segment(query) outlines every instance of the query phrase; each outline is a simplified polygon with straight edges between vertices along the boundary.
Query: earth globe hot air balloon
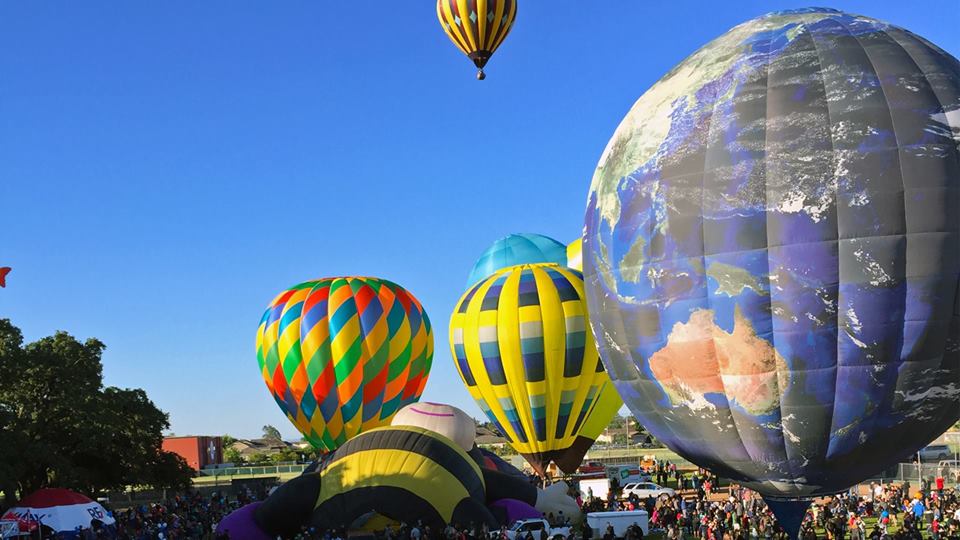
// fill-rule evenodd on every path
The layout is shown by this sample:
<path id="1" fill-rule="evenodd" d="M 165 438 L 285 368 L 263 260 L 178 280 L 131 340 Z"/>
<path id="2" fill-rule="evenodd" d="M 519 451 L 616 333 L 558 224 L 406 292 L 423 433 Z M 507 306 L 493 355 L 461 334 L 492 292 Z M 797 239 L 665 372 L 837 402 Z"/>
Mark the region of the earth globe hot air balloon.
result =
<path id="1" fill-rule="evenodd" d="M 400 408 L 418 400 L 426 384 L 433 356 L 433 335 L 429 319 L 418 300 L 401 286 L 386 280 L 370 277 L 336 277 L 304 282 L 281 293 L 270 304 L 261 319 L 257 334 L 257 358 L 264 380 L 277 403 L 289 419 L 312 445 L 323 451 L 332 451 L 360 432 L 387 424 Z"/>
<path id="2" fill-rule="evenodd" d="M 516 17 L 517 0 L 437 0 L 437 15 L 443 29 L 452 42 L 473 61 L 478 70 L 477 80 L 485 80 L 484 66 L 509 33 Z"/>
<path id="3" fill-rule="evenodd" d="M 598 358 L 595 345 L 588 329 L 581 273 L 555 264 L 529 264 L 504 268 L 476 284 L 464 294 L 456 306 L 450 322 L 450 344 L 457 368 L 468 390 L 485 414 L 516 451 L 522 454 L 539 474 L 543 475 L 551 460 L 566 472 L 574 472 L 592 441 L 579 435 L 597 402 L 597 396 L 609 381 Z"/>
<path id="4" fill-rule="evenodd" d="M 737 26 L 688 57 L 642 95 L 619 126 L 601 158 L 589 192 L 582 254 L 590 317 L 604 364 L 629 408 L 648 430 L 684 458 L 756 490 L 768 500 L 787 529 L 796 532 L 809 498 L 841 491 L 921 448 L 960 418 L 960 151 L 960 64 L 951 55 L 915 34 L 880 21 L 822 8 L 773 13 Z"/>

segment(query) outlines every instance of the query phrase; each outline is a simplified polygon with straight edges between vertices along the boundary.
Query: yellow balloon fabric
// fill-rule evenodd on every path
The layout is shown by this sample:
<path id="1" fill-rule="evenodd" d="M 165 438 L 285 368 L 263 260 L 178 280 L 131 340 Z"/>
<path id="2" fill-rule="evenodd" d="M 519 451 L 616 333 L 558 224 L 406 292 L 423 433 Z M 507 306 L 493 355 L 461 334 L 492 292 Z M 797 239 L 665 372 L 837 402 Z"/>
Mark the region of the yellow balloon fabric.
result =
<path id="1" fill-rule="evenodd" d="M 582 262 L 582 239 L 578 239 L 567 245 L 567 266 L 581 272 L 583 271 Z"/>
<path id="2" fill-rule="evenodd" d="M 517 9 L 517 0 L 437 0 L 437 16 L 445 32 L 452 42 L 481 70 L 509 33 L 515 20 Z"/>
<path id="3" fill-rule="evenodd" d="M 541 475 L 551 460 L 568 473 L 577 468 L 588 445 L 576 444 L 587 417 L 596 405 L 598 392 L 610 380 L 603 371 L 589 327 L 580 271 L 545 263 L 515 266 L 499 270 L 467 291 L 459 301 L 451 318 L 450 341 L 457 368 L 470 393 L 487 416 L 518 452 L 524 455 Z"/>
<path id="4" fill-rule="evenodd" d="M 485 500 L 485 485 L 482 471 L 473 459 L 453 441 L 428 429 L 412 426 L 389 426 L 370 430 L 355 437 L 336 450 L 320 468 L 321 485 L 316 500 L 314 522 L 329 527 L 351 522 L 361 514 L 373 510 L 389 518 L 400 520 L 420 519 L 435 526 L 462 520 L 482 520 L 489 517 L 483 508 Z"/>
<path id="5" fill-rule="evenodd" d="M 593 441 L 599 436 L 622 407 L 623 402 L 605 370 L 602 375 L 605 380 L 599 392 L 596 405 L 589 415 L 581 431 L 581 435 Z M 582 239 L 578 238 L 567 246 L 567 266 L 582 272 Z"/>

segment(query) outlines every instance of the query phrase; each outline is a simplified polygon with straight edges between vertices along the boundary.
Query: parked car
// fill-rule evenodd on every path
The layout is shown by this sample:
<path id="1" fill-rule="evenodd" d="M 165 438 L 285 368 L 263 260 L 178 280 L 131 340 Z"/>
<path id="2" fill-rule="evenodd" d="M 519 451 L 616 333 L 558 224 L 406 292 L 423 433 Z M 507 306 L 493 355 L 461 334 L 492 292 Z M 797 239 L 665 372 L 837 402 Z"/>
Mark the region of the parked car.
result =
<path id="1" fill-rule="evenodd" d="M 540 531 L 546 530 L 549 538 L 566 538 L 570 533 L 570 527 L 561 527 L 551 528 L 546 520 L 542 519 L 517 520 L 506 532 L 507 538 L 511 540 L 515 540 L 524 536 L 528 530 L 531 532 L 535 540 L 539 540 L 540 536 Z"/>
<path id="2" fill-rule="evenodd" d="M 917 453 L 921 462 L 937 462 L 950 459 L 953 455 L 948 445 L 944 444 L 933 444 L 922 449 Z"/>
<path id="3" fill-rule="evenodd" d="M 637 482 L 626 484 L 621 492 L 624 499 L 634 495 L 642 499 L 652 496 L 657 499 L 660 495 L 667 495 L 672 496 L 676 493 L 673 489 L 661 486 L 655 483 L 649 482 Z"/>
<path id="4" fill-rule="evenodd" d="M 960 460 L 953 459 L 951 460 L 943 460 L 938 463 L 938 472 L 943 475 L 944 478 L 948 478 L 955 482 L 960 481 Z"/>
<path id="5" fill-rule="evenodd" d="M 584 461 L 578 469 L 577 473 L 584 474 L 599 473 L 605 472 L 605 466 L 603 463 L 596 461 Z"/>

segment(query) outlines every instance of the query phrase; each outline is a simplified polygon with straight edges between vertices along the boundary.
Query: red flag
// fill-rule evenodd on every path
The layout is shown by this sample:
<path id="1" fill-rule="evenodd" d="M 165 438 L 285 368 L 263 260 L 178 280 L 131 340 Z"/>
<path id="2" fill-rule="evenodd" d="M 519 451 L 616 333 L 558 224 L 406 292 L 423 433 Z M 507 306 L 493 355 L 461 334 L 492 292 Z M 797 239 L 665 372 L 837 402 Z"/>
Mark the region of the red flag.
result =
<path id="1" fill-rule="evenodd" d="M 9 267 L 0 267 L 0 287 L 1 287 L 5 288 L 6 284 L 5 280 L 7 275 L 11 270 L 11 268 Z"/>

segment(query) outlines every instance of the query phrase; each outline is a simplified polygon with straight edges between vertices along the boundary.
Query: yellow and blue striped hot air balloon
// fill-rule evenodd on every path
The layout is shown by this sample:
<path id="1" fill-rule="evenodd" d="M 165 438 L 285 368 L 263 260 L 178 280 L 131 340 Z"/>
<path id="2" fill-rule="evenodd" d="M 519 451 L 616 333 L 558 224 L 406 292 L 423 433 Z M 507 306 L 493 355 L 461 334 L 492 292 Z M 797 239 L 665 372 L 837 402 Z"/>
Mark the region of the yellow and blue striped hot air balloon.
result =
<path id="1" fill-rule="evenodd" d="M 286 290 L 275 298 L 262 317 L 257 335 L 257 356 L 262 375 L 271 393 L 288 418 L 312 445 L 324 451 L 331 451 L 362 431 L 389 424 L 392 417 L 400 408 L 418 400 L 426 383 L 433 357 L 433 337 L 430 322 L 420 303 L 402 287 L 386 280 L 368 277 L 337 277 L 305 282 Z"/>
<path id="2" fill-rule="evenodd" d="M 589 415 L 579 435 L 593 442 L 608 425 L 624 404 L 617 390 L 605 370 L 603 376 L 605 382 L 598 394 L 596 405 Z M 567 245 L 567 266 L 581 272 L 583 268 L 582 261 L 582 239 L 579 238 Z"/>
<path id="3" fill-rule="evenodd" d="M 458 302 L 450 322 L 450 341 L 457 368 L 470 393 L 487 416 L 518 452 L 542 475 L 551 460 L 567 473 L 575 470 L 592 442 L 578 435 L 596 405 L 599 392 L 610 381 L 604 372 L 589 328 L 581 272 L 553 264 L 528 264 L 502 269 L 470 288 Z"/>
<path id="4" fill-rule="evenodd" d="M 444 31 L 457 47 L 472 60 L 478 69 L 477 78 L 482 81 L 485 77 L 483 69 L 489 59 L 510 32 L 516 16 L 517 6 L 516 0 L 437 0 L 437 14 Z"/>

